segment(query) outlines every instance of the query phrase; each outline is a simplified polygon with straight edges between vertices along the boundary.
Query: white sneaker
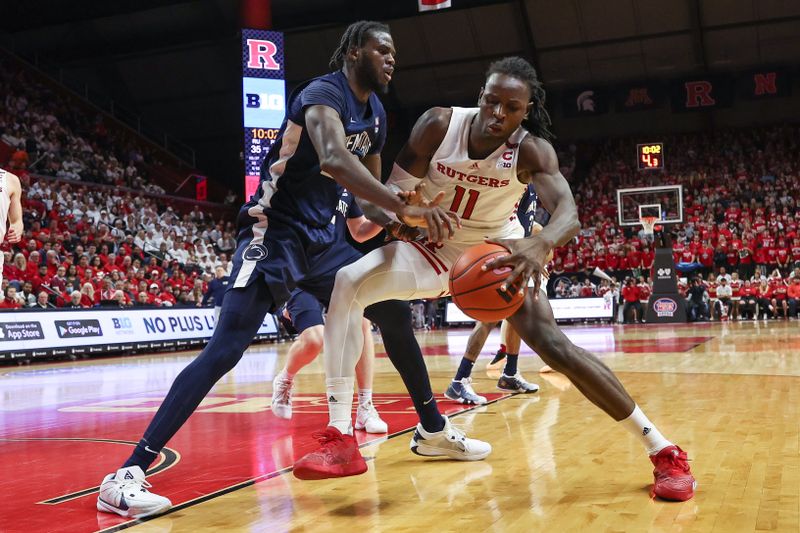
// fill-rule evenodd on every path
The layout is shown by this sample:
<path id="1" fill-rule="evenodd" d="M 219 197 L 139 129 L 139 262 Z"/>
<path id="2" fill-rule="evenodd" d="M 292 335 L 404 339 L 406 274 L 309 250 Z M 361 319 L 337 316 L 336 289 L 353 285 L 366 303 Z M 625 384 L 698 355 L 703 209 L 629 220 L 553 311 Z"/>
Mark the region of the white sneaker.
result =
<path id="1" fill-rule="evenodd" d="M 172 505 L 171 500 L 146 490 L 151 486 L 145 479 L 145 474 L 138 465 L 125 468 L 121 468 L 116 472 L 106 476 L 100 486 L 96 507 L 98 511 L 118 514 L 124 517 L 139 518 L 162 513 L 168 510 Z"/>
<path id="2" fill-rule="evenodd" d="M 411 451 L 417 455 L 434 457 L 439 456 L 446 456 L 454 459 L 466 461 L 475 461 L 485 459 L 493 450 L 489 443 L 474 439 L 467 438 L 464 432 L 452 426 L 449 420 L 445 415 L 445 427 L 441 432 L 429 433 L 425 431 L 421 424 L 418 424 L 410 444 Z"/>
<path id="3" fill-rule="evenodd" d="M 379 414 L 372 403 L 370 401 L 366 406 L 362 404 L 358 405 L 355 427 L 356 430 L 364 430 L 368 433 L 375 434 L 382 434 L 388 432 L 388 426 L 386 422 L 381 419 Z"/>
<path id="4" fill-rule="evenodd" d="M 292 392 L 293 380 L 287 378 L 286 373 L 282 372 L 273 379 L 273 391 L 271 409 L 275 416 L 287 420 L 292 418 L 292 404 L 291 400 Z"/>

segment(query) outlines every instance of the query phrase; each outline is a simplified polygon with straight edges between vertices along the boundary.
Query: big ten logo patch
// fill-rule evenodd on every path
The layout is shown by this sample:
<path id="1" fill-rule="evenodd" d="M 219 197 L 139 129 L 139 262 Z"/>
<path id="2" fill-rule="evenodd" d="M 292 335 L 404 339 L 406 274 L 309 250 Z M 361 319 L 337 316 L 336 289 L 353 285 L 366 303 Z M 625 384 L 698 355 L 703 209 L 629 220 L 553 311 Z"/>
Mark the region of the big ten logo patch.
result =
<path id="1" fill-rule="evenodd" d="M 497 163 L 496 168 L 501 169 L 511 169 L 513 165 L 514 154 L 513 150 L 509 149 L 504 151 L 498 159 Z"/>
<path id="2" fill-rule="evenodd" d="M 272 41 L 257 39 L 247 39 L 247 47 L 248 55 L 247 68 L 254 69 L 275 70 L 279 70 L 280 66 L 275 57 L 278 51 L 277 47 Z"/>
<path id="3" fill-rule="evenodd" d="M 245 104 L 247 108 L 268 110 L 275 111 L 284 111 L 285 107 L 285 101 L 284 96 L 280 94 L 262 93 L 245 93 Z"/>

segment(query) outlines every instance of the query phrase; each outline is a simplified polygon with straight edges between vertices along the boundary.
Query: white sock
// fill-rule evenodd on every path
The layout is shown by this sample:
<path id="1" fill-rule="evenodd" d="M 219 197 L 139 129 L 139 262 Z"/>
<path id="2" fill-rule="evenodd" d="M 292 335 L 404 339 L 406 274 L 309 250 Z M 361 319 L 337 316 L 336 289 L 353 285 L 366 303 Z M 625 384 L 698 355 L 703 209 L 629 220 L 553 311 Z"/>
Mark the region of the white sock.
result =
<path id="1" fill-rule="evenodd" d="M 367 407 L 372 401 L 372 389 L 360 389 L 358 394 L 359 402 L 359 406 Z"/>
<path id="2" fill-rule="evenodd" d="M 329 426 L 335 427 L 343 434 L 352 434 L 352 409 L 354 386 L 354 377 L 344 377 L 342 378 L 326 378 L 328 407 L 329 411 Z"/>
<path id="3" fill-rule="evenodd" d="M 626 418 L 619 422 L 643 443 L 647 451 L 648 455 L 654 455 L 664 448 L 673 444 L 665 438 L 650 420 L 646 416 L 636 403 L 633 412 Z"/>

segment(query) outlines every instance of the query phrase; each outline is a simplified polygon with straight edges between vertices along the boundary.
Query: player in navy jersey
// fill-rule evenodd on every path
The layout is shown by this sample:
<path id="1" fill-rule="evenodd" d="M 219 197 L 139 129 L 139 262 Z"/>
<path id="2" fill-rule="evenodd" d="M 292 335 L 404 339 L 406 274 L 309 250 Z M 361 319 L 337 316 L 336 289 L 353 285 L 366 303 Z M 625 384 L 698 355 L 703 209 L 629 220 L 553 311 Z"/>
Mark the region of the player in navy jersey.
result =
<path id="1" fill-rule="evenodd" d="M 498 322 L 477 322 L 468 339 L 465 354 L 454 377 L 444 394 L 448 398 L 468 405 L 478 405 L 487 403 L 486 397 L 477 394 L 472 387 L 471 371 L 491 331 L 497 326 Z M 526 381 L 517 368 L 517 362 L 521 341 L 519 336 L 505 319 L 501 326 L 501 346 L 489 367 L 505 359 L 505 366 L 497 384 L 498 389 L 505 392 L 522 393 L 536 393 L 540 386 Z M 517 206 L 517 217 L 521 225 L 520 237 L 527 237 L 542 230 L 542 226 L 534 221 L 537 204 L 537 197 L 533 186 L 529 184 Z"/>
<path id="2" fill-rule="evenodd" d="M 332 222 L 343 187 L 410 225 L 426 227 L 435 242 L 453 235 L 459 217 L 437 206 L 443 195 L 428 205 L 408 205 L 403 197 L 380 183 L 380 153 L 386 134 L 385 112 L 375 93 L 385 91 L 395 69 L 395 48 L 387 26 L 377 22 L 362 21 L 347 27 L 332 62 L 333 73 L 316 78 L 298 88 L 289 98 L 286 116 L 277 140 L 265 160 L 258 192 L 239 210 L 237 243 L 230 283 L 213 336 L 200 354 L 179 374 L 129 459 L 114 473 L 107 475 L 100 486 L 96 509 L 131 517 L 141 517 L 163 512 L 172 505 L 167 498 L 148 492 L 144 472 L 215 384 L 224 375 L 236 365 L 259 328 L 267 312 L 275 312 L 289 297 L 291 292 L 336 240 Z M 336 442 L 358 454 L 353 436 L 340 437 Z"/>
<path id="3" fill-rule="evenodd" d="M 342 194 L 335 215 L 336 243 L 327 251 L 293 292 L 285 308 L 285 312 L 299 335 L 290 348 L 285 366 L 276 376 L 273 381 L 272 412 L 279 418 L 288 419 L 292 417 L 292 392 L 295 375 L 318 356 L 323 347 L 323 308 L 327 307 L 333 287 L 336 273 L 340 268 L 353 262 L 363 256 L 346 241 L 347 230 L 356 242 L 364 242 L 382 231 L 383 227 L 367 220 L 352 195 L 345 190 Z M 356 367 L 359 398 L 355 428 L 370 433 L 386 433 L 389 427 L 380 417 L 372 402 L 373 365 L 374 361 L 374 342 L 365 342 L 361 357 Z M 365 339 L 370 337 L 370 321 L 363 320 Z"/>

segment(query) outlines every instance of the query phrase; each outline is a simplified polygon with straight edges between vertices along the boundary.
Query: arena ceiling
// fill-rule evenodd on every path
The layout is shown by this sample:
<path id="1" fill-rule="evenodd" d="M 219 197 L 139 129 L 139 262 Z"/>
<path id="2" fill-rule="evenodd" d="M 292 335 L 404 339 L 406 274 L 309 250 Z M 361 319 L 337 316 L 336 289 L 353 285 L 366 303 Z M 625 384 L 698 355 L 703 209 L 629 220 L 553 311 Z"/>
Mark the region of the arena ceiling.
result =
<path id="1" fill-rule="evenodd" d="M 376 2 L 369 0 L 272 0 L 273 28 L 286 32 L 286 66 L 289 86 L 325 71 L 329 57 L 346 23 L 363 17 L 389 21 L 398 51 L 398 70 L 391 97 L 394 108 L 417 110 L 431 104 L 464 104 L 474 101 L 488 62 L 504 55 L 517 54 L 531 58 L 550 89 L 579 84 L 676 77 L 688 73 L 737 71 L 764 64 L 796 64 L 800 62 L 800 1 L 789 0 L 453 0 L 454 9 L 417 16 L 415 0 Z M 122 0 L 67 2 L 56 0 L 31 0 L 23 2 L 3 2 L 0 23 L 4 43 L 26 57 L 38 56 L 43 62 L 57 66 L 68 79 L 78 78 L 155 125 L 181 139 L 199 152 L 199 165 L 213 175 L 239 171 L 223 153 L 238 153 L 241 133 L 239 42 L 240 9 L 238 1 Z"/>

